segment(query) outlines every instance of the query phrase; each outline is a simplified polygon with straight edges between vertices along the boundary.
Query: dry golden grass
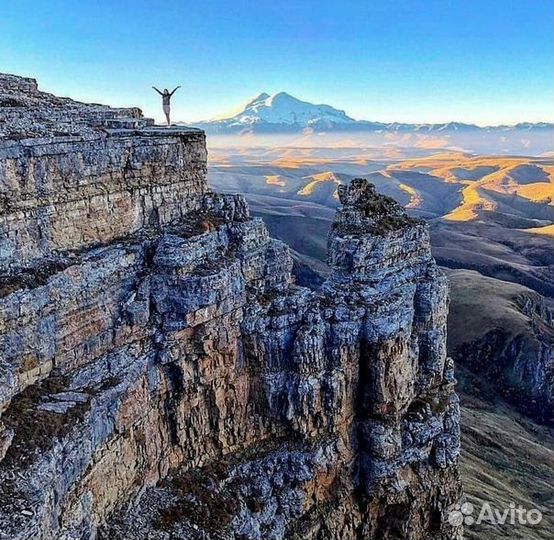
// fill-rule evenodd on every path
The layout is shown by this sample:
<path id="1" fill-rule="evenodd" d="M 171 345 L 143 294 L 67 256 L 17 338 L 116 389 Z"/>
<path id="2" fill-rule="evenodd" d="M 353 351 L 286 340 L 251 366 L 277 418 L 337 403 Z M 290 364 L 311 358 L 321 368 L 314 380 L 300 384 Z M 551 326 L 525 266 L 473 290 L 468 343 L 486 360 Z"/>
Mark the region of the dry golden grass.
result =
<path id="1" fill-rule="evenodd" d="M 297 169 L 307 167 L 328 164 L 330 160 L 322 158 L 313 157 L 293 156 L 288 157 L 284 157 L 271 161 L 271 165 L 278 167 L 285 168 Z"/>
<path id="2" fill-rule="evenodd" d="M 297 192 L 298 195 L 305 196 L 309 196 L 313 195 L 318 186 L 322 183 L 332 182 L 338 185 L 340 181 L 334 173 L 330 172 L 324 172 L 309 176 L 307 179 L 312 179 L 309 183 Z"/>
<path id="3" fill-rule="evenodd" d="M 463 153 L 447 152 L 421 158 L 406 160 L 399 164 L 392 165 L 388 169 L 423 171 L 446 182 L 459 184 L 462 197 L 461 204 L 444 217 L 451 221 L 469 221 L 478 219 L 480 210 L 494 211 L 497 207 L 496 203 L 486 195 L 486 191 L 515 195 L 534 203 L 554 204 L 554 167 L 539 158 L 491 156 L 471 156 Z"/>
<path id="4" fill-rule="evenodd" d="M 457 208 L 443 217 L 450 221 L 470 221 L 479 218 L 479 210 L 495 211 L 497 205 L 481 193 L 476 185 L 472 184 L 462 189 L 462 204 Z"/>
<path id="5" fill-rule="evenodd" d="M 553 224 L 542 227 L 522 229 L 519 229 L 525 232 L 535 234 L 549 236 L 554 236 L 554 224 Z"/>
<path id="6" fill-rule="evenodd" d="M 542 182 L 540 183 L 536 183 L 519 186 L 516 192 L 518 195 L 534 202 L 544 202 L 548 201 L 548 204 L 554 205 L 554 195 L 553 191 L 554 185 L 551 183 L 546 183 Z"/>
<path id="7" fill-rule="evenodd" d="M 285 187 L 287 184 L 287 182 L 282 176 L 278 175 L 267 175 L 265 176 L 266 182 L 266 184 L 271 185 L 282 187 Z"/>
<path id="8" fill-rule="evenodd" d="M 419 208 L 422 203 L 422 198 L 418 191 L 414 188 L 406 184 L 400 183 L 398 187 L 405 192 L 410 196 L 410 200 L 406 207 L 407 208 Z"/>

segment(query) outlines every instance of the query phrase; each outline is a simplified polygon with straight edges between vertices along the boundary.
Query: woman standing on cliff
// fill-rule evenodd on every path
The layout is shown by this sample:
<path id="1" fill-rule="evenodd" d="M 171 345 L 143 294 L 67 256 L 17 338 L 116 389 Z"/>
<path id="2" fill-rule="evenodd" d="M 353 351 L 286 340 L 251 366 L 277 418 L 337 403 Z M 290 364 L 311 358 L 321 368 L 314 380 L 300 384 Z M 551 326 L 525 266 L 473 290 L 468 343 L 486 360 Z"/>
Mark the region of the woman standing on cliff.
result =
<path id="1" fill-rule="evenodd" d="M 152 88 L 162 96 L 163 110 L 166 117 L 167 125 L 170 126 L 170 100 L 175 91 L 181 87 L 177 86 L 172 92 L 169 92 L 167 88 L 162 91 L 153 86 Z"/>

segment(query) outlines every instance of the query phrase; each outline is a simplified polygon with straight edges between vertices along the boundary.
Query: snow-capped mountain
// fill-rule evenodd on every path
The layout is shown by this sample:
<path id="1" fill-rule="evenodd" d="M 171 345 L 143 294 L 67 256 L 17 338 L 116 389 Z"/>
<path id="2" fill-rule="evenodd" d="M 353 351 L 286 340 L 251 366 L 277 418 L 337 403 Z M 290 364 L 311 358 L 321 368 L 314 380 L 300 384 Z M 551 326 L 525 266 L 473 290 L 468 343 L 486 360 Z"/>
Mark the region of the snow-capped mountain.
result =
<path id="1" fill-rule="evenodd" d="M 242 123 L 255 123 L 264 122 L 277 124 L 309 126 L 312 122 L 325 122 L 342 124 L 356 122 L 352 118 L 348 117 L 344 111 L 338 110 L 328 105 L 316 105 L 302 101 L 284 92 L 280 92 L 271 97 L 264 92 L 248 103 L 244 110 L 239 116 L 238 120 Z"/>
<path id="2" fill-rule="evenodd" d="M 515 126 L 504 126 L 482 127 L 472 124 L 453 122 L 438 124 L 418 124 L 373 122 L 364 120 L 356 120 L 348 116 L 344 111 L 325 104 L 313 104 L 296 98 L 284 91 L 273 95 L 262 93 L 249 101 L 239 113 L 229 117 L 200 122 L 195 124 L 210 133 L 241 133 L 245 132 L 274 133 L 298 132 L 310 128 L 318 132 L 345 131 L 393 132 L 418 132 L 423 133 L 436 132 L 440 133 L 494 131 L 518 130 L 532 131 L 536 130 L 553 129 L 553 124 L 542 123 L 538 124 L 519 124 Z"/>
<path id="3" fill-rule="evenodd" d="M 247 103 L 242 111 L 232 117 L 203 122 L 200 122 L 201 126 L 212 132 L 233 132 L 245 130 L 264 131 L 294 131 L 311 127 L 318 130 L 332 129 L 336 126 L 354 125 L 357 121 L 347 116 L 344 111 L 336 109 L 328 105 L 318 105 L 309 103 L 296 98 L 285 92 L 281 92 L 274 95 L 262 93 Z"/>

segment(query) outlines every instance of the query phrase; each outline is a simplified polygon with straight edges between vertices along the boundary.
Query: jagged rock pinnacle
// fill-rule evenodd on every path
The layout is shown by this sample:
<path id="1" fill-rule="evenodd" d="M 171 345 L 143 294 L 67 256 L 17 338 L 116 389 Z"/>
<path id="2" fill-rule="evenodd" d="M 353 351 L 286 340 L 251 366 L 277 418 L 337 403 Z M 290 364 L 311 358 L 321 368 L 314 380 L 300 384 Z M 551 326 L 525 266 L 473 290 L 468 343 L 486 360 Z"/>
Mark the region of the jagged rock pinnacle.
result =
<path id="1" fill-rule="evenodd" d="M 338 197 L 344 208 L 339 210 L 334 223 L 335 229 L 344 234 L 370 232 L 377 234 L 382 234 L 392 230 L 415 226 L 424 222 L 413 218 L 409 217 L 401 206 L 392 198 L 378 193 L 374 185 L 362 178 L 356 178 L 347 185 L 339 185 L 338 190 Z"/>

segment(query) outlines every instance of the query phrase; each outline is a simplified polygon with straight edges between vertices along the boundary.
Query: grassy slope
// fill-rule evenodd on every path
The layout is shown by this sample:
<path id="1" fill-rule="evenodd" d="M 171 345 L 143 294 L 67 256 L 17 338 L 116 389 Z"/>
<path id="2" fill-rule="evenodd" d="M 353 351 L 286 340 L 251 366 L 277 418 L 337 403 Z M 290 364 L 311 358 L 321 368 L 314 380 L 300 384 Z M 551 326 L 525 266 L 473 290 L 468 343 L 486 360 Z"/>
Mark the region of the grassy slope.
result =
<path id="1" fill-rule="evenodd" d="M 484 523 L 466 526 L 466 540 L 494 540 L 498 539 L 545 540 L 551 538 L 554 527 L 554 518 L 552 514 L 554 507 L 554 430 L 540 426 L 501 403 L 488 403 L 462 393 L 462 443 L 461 472 L 467 500 L 480 510 L 483 502 L 489 502 L 493 508 L 501 509 L 508 508 L 510 503 L 520 504 L 527 509 L 538 508 L 543 514 L 543 520 L 539 525 L 532 527 L 520 525 L 513 526 L 508 524 L 503 526 Z"/>
<path id="2" fill-rule="evenodd" d="M 513 336 L 531 333 L 530 320 L 521 310 L 518 305 L 518 300 L 528 297 L 539 297 L 535 292 L 522 285 L 507 282 L 483 276 L 477 272 L 469 270 L 446 270 L 450 282 L 451 301 L 449 315 L 449 351 L 451 355 L 461 343 L 471 342 L 483 337 L 490 329 L 500 328 Z"/>

